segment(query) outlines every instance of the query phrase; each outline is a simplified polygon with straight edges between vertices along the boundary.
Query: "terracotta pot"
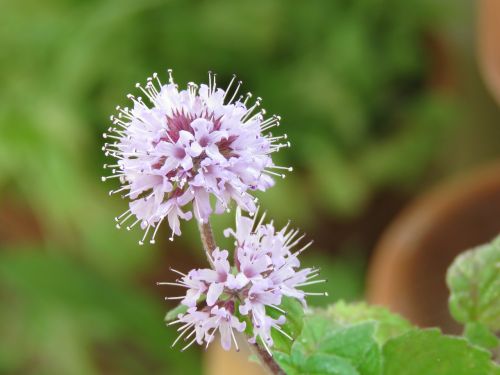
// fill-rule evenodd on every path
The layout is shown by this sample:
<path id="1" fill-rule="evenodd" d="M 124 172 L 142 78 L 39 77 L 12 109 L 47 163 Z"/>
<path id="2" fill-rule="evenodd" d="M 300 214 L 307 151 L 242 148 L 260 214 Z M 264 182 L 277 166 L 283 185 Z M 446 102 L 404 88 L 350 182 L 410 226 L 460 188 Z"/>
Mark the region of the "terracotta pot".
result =
<path id="1" fill-rule="evenodd" d="M 500 1 L 496 0 L 479 0 L 478 23 L 478 51 L 480 67 L 487 85 L 498 102 L 500 103 L 500 14 Z"/>
<path id="2" fill-rule="evenodd" d="M 240 375 L 268 375 L 264 369 L 257 363 L 248 361 L 251 354 L 252 354 L 248 346 L 244 337 L 238 335 L 237 337 L 240 349 L 239 353 L 234 350 L 228 352 L 224 351 L 220 345 L 209 345 L 208 354 L 205 358 L 205 375 L 231 375 L 235 374 Z"/>
<path id="3" fill-rule="evenodd" d="M 406 317 L 419 326 L 440 326 L 445 332 L 456 333 L 461 329 L 451 318 L 447 307 L 448 292 L 445 282 L 445 274 L 448 267 L 456 256 L 462 251 L 491 240 L 500 232 L 500 162 L 479 171 L 442 185 L 423 195 L 400 214 L 382 237 L 375 251 L 368 275 L 367 296 L 369 303 L 385 305 Z"/>

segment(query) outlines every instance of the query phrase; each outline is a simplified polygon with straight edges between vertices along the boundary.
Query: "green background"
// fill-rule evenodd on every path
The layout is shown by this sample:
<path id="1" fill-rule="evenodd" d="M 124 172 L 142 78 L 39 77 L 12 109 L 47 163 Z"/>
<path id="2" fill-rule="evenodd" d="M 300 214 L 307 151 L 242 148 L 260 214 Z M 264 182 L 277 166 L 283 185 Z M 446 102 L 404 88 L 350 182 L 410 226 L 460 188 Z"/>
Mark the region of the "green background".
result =
<path id="1" fill-rule="evenodd" d="M 177 83 L 206 82 L 208 69 L 217 72 L 219 85 L 225 86 L 235 72 L 244 82 L 243 90 L 262 97 L 267 112 L 282 115 L 282 126 L 276 132 L 287 132 L 293 147 L 276 155 L 280 164 L 293 166 L 295 171 L 259 198 L 278 223 L 283 224 L 289 219 L 316 241 L 311 251 L 304 258 L 307 265 L 321 264 L 330 298 L 311 302 L 316 306 L 342 298 L 349 300 L 362 298 L 365 272 L 371 250 L 387 224 L 406 203 L 426 187 L 449 176 L 466 171 L 498 157 L 499 112 L 480 80 L 475 61 L 474 1 L 389 0 L 237 1 L 0 0 L 0 374 L 196 374 L 202 371 L 202 352 L 195 348 L 181 354 L 168 348 L 176 335 L 173 329 L 164 328 L 163 315 L 170 306 L 162 298 L 173 291 L 156 287 L 154 282 L 174 279 L 169 266 L 185 271 L 204 262 L 194 223 L 183 224 L 183 237 L 169 243 L 165 227 L 156 246 L 139 246 L 140 233 L 115 230 L 113 217 L 126 210 L 127 203 L 106 193 L 116 185 L 99 182 L 103 172 L 102 136 L 116 105 L 126 105 L 125 95 L 154 71 L 165 80 L 167 67 L 173 69 Z M 230 214 L 213 220 L 217 233 L 234 222 Z"/>

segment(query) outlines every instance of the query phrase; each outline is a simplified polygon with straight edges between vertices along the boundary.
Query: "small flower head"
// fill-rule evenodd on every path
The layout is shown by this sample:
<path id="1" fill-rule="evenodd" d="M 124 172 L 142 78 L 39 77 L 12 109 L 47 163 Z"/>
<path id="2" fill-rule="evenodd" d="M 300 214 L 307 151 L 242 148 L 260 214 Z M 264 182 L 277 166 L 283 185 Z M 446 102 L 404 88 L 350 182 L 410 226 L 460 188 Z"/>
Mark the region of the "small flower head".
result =
<path id="1" fill-rule="evenodd" d="M 221 213 L 228 209 L 230 202 L 234 200 L 239 207 L 249 212 L 255 212 L 255 201 L 250 192 L 254 190 L 265 190 L 273 185 L 273 176 L 285 176 L 275 170 L 291 170 L 273 164 L 271 154 L 283 147 L 289 146 L 285 136 L 275 137 L 266 131 L 279 124 L 279 115 L 264 119 L 265 111 L 259 109 L 261 98 L 250 104 L 251 94 L 237 97 L 241 81 L 235 85 L 235 77 L 225 90 L 216 87 L 215 74 L 209 74 L 209 83 L 199 85 L 190 82 L 186 89 L 180 90 L 169 72 L 169 83 L 162 84 L 156 74 L 149 78 L 145 86 L 136 85 L 146 99 L 128 94 L 133 104 L 131 108 L 117 108 L 118 116 L 111 116 L 112 125 L 103 136 L 108 141 L 103 148 L 106 155 L 116 158 L 116 163 L 104 166 L 111 169 L 112 174 L 102 179 L 118 178 L 123 186 L 109 193 L 120 193 L 130 201 L 130 209 L 116 219 L 118 228 L 127 223 L 127 230 L 138 224 L 145 230 L 141 245 L 152 231 L 150 242 L 153 243 L 160 224 L 167 219 L 173 235 L 180 235 L 180 219 L 189 220 L 194 216 L 198 221 L 205 222 L 212 212 Z M 217 199 L 214 208 L 210 201 L 211 195 Z"/>
<path id="2" fill-rule="evenodd" d="M 186 275 L 179 273 L 182 277 L 175 283 L 160 283 L 180 286 L 186 289 L 185 294 L 178 297 L 167 297 L 167 299 L 181 299 L 183 304 L 190 308 L 186 314 L 180 314 L 174 324 L 181 324 L 179 340 L 186 330 L 192 330 L 188 337 L 195 337 L 187 346 L 195 342 L 210 344 L 216 331 L 220 331 L 222 347 L 227 350 L 231 347 L 231 342 L 235 343 L 234 330 L 241 332 L 245 327 L 244 316 L 248 317 L 252 325 L 253 335 L 251 342 L 260 342 L 270 354 L 273 343 L 271 333 L 273 329 L 292 339 L 281 327 L 286 322 L 286 313 L 280 306 L 284 295 L 298 299 L 306 307 L 306 295 L 327 295 L 322 293 L 305 293 L 301 288 L 308 285 L 324 282 L 326 280 L 316 280 L 318 270 L 310 268 L 300 268 L 299 254 L 311 244 L 295 249 L 303 237 L 295 230 L 288 230 L 288 226 L 278 231 L 274 228 L 273 224 L 262 224 L 265 214 L 257 224 L 256 219 L 243 216 L 237 208 L 236 229 L 226 229 L 225 235 L 235 237 L 234 268 L 230 267 L 228 251 L 216 249 L 211 255 L 214 269 L 203 269 L 193 270 Z M 270 308 L 282 314 L 277 319 L 269 315 Z"/>

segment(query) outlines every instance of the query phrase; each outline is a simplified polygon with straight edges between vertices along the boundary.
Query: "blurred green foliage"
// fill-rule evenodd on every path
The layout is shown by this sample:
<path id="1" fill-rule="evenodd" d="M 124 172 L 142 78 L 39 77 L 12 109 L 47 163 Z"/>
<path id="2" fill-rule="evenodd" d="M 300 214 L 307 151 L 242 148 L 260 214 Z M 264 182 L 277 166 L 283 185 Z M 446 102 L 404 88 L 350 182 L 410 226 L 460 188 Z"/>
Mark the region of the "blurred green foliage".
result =
<path id="1" fill-rule="evenodd" d="M 285 163 L 300 167 L 309 184 L 291 183 L 279 188 L 279 194 L 291 197 L 307 193 L 314 197 L 313 205 L 299 204 L 294 217 L 304 213 L 310 218 L 311 206 L 325 206 L 337 214 L 354 214 L 361 209 L 373 190 L 380 187 L 409 183 L 419 175 L 431 155 L 444 123 L 430 82 L 433 54 L 425 39 L 431 34 L 437 6 L 431 1 L 405 1 L 386 0 L 289 2 L 285 1 L 142 1 L 67 1 L 8 3 L 3 8 L 1 42 L 8 53 L 2 58 L 9 67 L 0 74 L 3 85 L 1 123 L 18 126 L 2 126 L 1 179 L 12 178 L 27 192 L 31 191 L 33 178 L 40 185 L 31 199 L 54 220 L 71 218 L 82 201 L 73 199 L 95 189 L 81 172 L 96 173 L 95 165 L 103 158 L 97 151 L 98 139 L 115 105 L 125 103 L 124 97 L 136 80 L 142 80 L 153 71 L 164 72 L 167 67 L 174 67 L 178 82 L 205 80 L 208 68 L 217 71 L 223 85 L 234 71 L 245 81 L 244 88 L 264 97 L 268 111 L 281 114 L 295 149 L 282 154 Z M 265 204 L 274 200 L 263 196 Z M 86 211 L 88 201 L 79 210 Z M 19 174 L 19 164 L 25 166 Z M 54 206 L 55 196 L 60 203 Z M 27 172 L 32 178 L 23 178 Z"/>
<path id="2" fill-rule="evenodd" d="M 5 253 L 0 257 L 0 294 L 4 308 L 0 309 L 0 329 L 2 336 L 0 343 L 0 373 L 47 374 L 80 374 L 84 375 L 99 374 L 190 373 L 200 372 L 200 363 L 194 359 L 195 353 L 183 353 L 184 363 L 174 360 L 179 354 L 167 348 L 175 337 L 175 330 L 165 330 L 163 326 L 163 311 L 131 285 L 118 285 L 107 279 L 97 276 L 74 261 L 63 258 L 49 258 L 43 254 L 43 249 L 21 249 L 25 253 L 16 255 Z"/>
<path id="3" fill-rule="evenodd" d="M 123 105 L 135 82 L 157 71 L 173 68 L 177 82 L 204 81 L 209 68 L 217 72 L 220 85 L 225 85 L 234 72 L 244 81 L 244 89 L 264 98 L 264 107 L 283 116 L 283 130 L 288 133 L 294 148 L 280 153 L 280 164 L 293 165 L 297 172 L 259 198 L 277 220 L 294 219 L 298 226 L 314 227 L 317 211 L 342 217 L 360 213 L 373 193 L 384 188 L 406 188 L 419 179 L 434 154 L 449 121 L 449 107 L 431 83 L 434 55 L 427 41 L 439 38 L 438 4 L 430 0 L 372 0 L 256 1 L 64 0 L 26 0 L 0 2 L 0 186 L 2 201 L 11 200 L 38 220 L 43 236 L 32 249 L 2 246 L 0 264 L 1 328 L 0 373 L 93 374 L 110 365 L 109 373 L 141 373 L 141 363 L 153 363 L 147 373 L 198 373 L 199 363 L 197 351 L 178 356 L 168 349 L 173 333 L 162 325 L 164 306 L 137 286 L 139 277 L 149 272 L 160 254 L 155 248 L 137 249 L 138 235 L 115 230 L 112 217 L 127 208 L 125 202 L 107 197 L 108 187 L 99 182 L 103 160 L 101 134 L 109 124 L 108 118 L 117 104 Z M 324 255 L 313 256 L 310 262 L 321 261 L 333 296 L 352 299 L 361 295 L 364 258 L 341 257 L 335 261 Z M 173 245 L 189 248 L 198 255 L 198 240 L 193 223 L 184 226 L 184 237 Z M 231 225 L 232 216 L 216 217 L 215 228 Z"/>

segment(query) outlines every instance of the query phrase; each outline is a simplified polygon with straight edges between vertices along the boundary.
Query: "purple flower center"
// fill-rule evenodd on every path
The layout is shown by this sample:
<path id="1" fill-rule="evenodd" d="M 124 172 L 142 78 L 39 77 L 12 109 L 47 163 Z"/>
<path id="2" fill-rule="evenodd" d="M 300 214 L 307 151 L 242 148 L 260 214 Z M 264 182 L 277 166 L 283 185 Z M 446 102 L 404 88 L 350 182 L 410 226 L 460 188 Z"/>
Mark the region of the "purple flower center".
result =
<path id="1" fill-rule="evenodd" d="M 183 111 L 177 111 L 177 110 L 172 113 L 172 116 L 166 116 L 166 122 L 167 132 L 169 137 L 173 142 L 177 142 L 179 138 L 179 132 L 183 130 L 194 134 L 194 131 L 191 126 L 192 121 L 199 118 L 205 119 L 213 123 L 213 131 L 220 130 L 221 124 L 221 117 L 215 119 L 215 115 L 211 113 L 204 112 L 199 115 L 195 115 L 190 113 L 187 114 Z"/>
<path id="2" fill-rule="evenodd" d="M 200 140 L 199 142 L 200 146 L 205 147 L 208 145 L 209 139 L 207 136 L 203 136 Z"/>
<path id="3" fill-rule="evenodd" d="M 249 267 L 245 267 L 243 270 L 244 275 L 248 278 L 250 278 L 254 277 L 257 273 L 254 267 L 250 266 Z"/>
<path id="4" fill-rule="evenodd" d="M 186 152 L 184 148 L 180 147 L 176 147 L 174 151 L 174 157 L 180 160 L 181 160 L 186 156 Z"/>
<path id="5" fill-rule="evenodd" d="M 227 280 L 227 276 L 228 274 L 226 272 L 222 271 L 223 272 L 218 272 L 218 282 L 226 282 Z"/>

